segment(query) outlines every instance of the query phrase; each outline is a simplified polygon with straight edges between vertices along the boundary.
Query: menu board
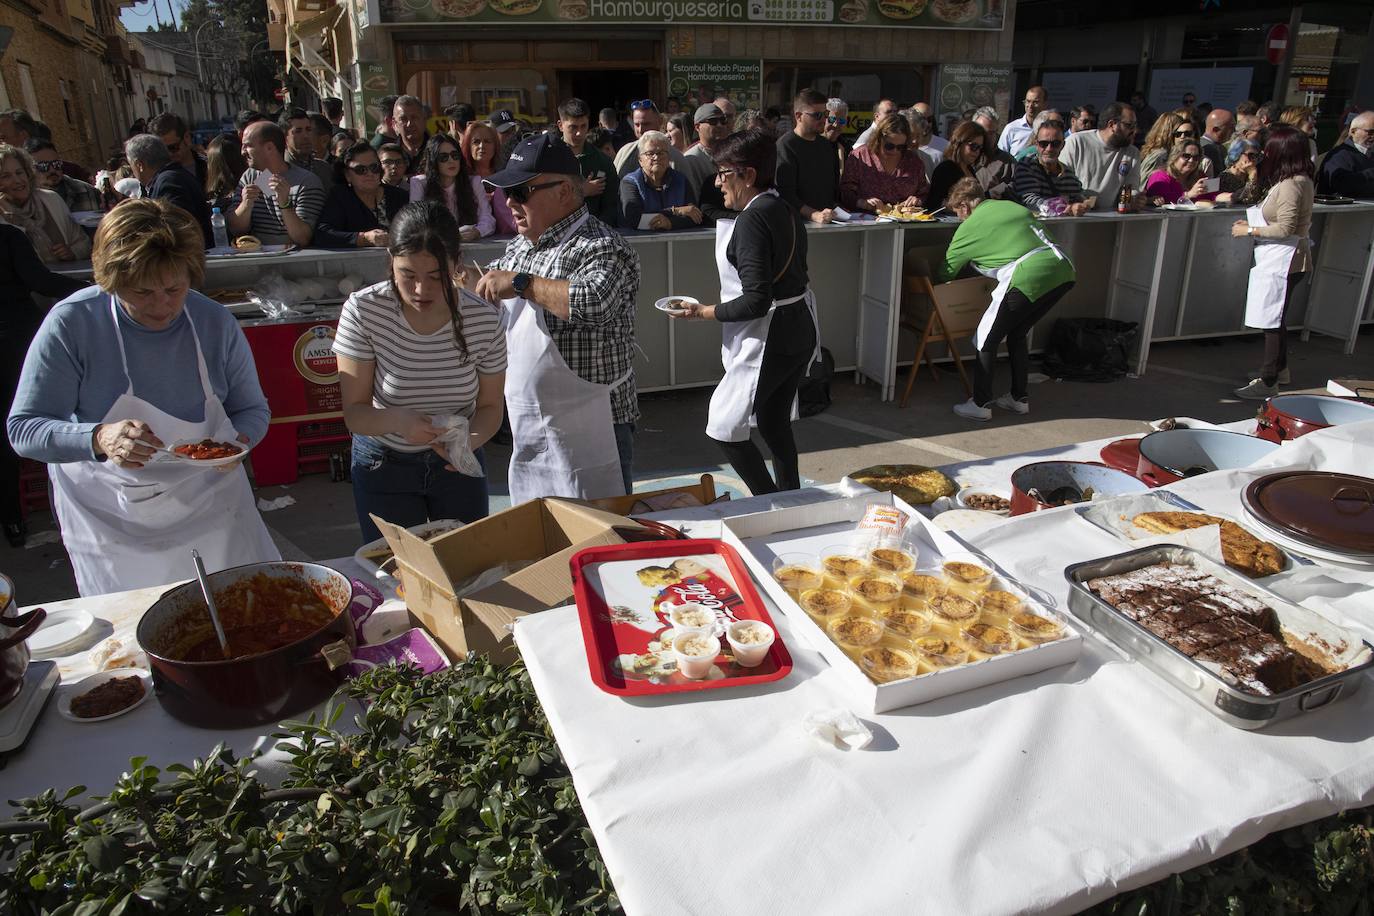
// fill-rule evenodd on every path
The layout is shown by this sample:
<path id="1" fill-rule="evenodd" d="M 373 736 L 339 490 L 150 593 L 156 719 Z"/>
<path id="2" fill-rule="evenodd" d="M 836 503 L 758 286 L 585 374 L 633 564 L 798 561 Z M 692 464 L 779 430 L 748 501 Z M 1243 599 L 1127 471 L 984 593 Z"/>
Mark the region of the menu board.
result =
<path id="1" fill-rule="evenodd" d="M 963 112 L 989 105 L 996 109 L 1000 120 L 1006 123 L 1011 92 L 1012 68 L 1010 64 L 955 63 L 941 65 L 939 69 L 937 100 L 937 117 L 940 135 L 947 137 L 952 125 L 963 119 Z"/>
<path id="2" fill-rule="evenodd" d="M 358 91 L 354 95 L 354 113 L 357 120 L 356 126 L 362 131 L 361 136 L 370 137 L 382 120 L 384 114 L 381 109 L 380 102 L 383 97 L 393 93 L 387 65 L 381 63 L 356 61 Z"/>
<path id="3" fill-rule="evenodd" d="M 698 58 L 670 58 L 668 66 L 668 94 L 679 99 L 685 112 L 692 112 L 697 105 L 706 104 L 723 95 L 734 101 L 737 110 L 761 108 L 762 61 L 758 59 Z"/>
<path id="4" fill-rule="evenodd" d="M 643 25 L 647 23 L 735 24 L 833 24 L 862 27 L 1000 30 L 1003 26 L 1004 0 L 380 0 L 380 21 L 387 23 L 454 23 L 459 22 L 522 25 L 540 22 Z"/>

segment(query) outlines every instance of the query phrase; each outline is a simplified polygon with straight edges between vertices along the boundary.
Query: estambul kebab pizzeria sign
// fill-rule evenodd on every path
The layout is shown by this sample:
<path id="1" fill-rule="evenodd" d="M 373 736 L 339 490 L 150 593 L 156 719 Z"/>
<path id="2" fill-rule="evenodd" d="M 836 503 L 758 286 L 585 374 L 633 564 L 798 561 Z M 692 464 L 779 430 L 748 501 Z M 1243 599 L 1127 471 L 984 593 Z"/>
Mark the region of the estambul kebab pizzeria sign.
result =
<path id="1" fill-rule="evenodd" d="M 434 23 L 528 24 L 532 23 L 641 25 L 652 23 L 771 25 L 779 24 L 996 30 L 1002 29 L 1004 0 L 380 0 L 380 20 L 393 24 Z"/>

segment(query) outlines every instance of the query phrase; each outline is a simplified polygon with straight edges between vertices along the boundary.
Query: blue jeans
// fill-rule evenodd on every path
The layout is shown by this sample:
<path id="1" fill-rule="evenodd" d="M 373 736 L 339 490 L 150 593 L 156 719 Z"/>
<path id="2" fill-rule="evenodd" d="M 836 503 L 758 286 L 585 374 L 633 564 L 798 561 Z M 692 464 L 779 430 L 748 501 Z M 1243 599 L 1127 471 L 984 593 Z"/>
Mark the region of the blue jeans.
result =
<path id="1" fill-rule="evenodd" d="M 409 527 L 432 520 L 453 518 L 470 523 L 488 515 L 488 486 L 486 477 L 476 478 L 445 469 L 446 460 L 430 449 L 415 454 L 388 449 L 379 439 L 355 435 L 352 440 L 351 471 L 355 503 L 364 544 L 382 536 L 368 514 L 373 514 L 396 525 Z M 484 452 L 479 448 L 474 454 L 485 470 Z"/>
<path id="2" fill-rule="evenodd" d="M 633 456 L 633 438 L 636 427 L 634 423 L 615 423 L 613 425 L 622 475 L 626 494 L 632 494 L 634 487 L 632 464 Z"/>

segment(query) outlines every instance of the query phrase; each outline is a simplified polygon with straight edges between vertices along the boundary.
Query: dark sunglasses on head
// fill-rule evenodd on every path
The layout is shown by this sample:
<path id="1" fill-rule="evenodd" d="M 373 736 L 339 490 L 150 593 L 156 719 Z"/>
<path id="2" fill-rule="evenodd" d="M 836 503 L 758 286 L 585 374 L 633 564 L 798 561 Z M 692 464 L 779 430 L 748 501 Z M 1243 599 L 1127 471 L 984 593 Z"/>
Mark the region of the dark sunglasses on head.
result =
<path id="1" fill-rule="evenodd" d="M 884 141 L 882 145 L 884 150 L 888 152 L 898 151 L 905 152 L 911 147 L 909 142 L 898 144 L 891 143 Z"/>
<path id="2" fill-rule="evenodd" d="M 1051 140 L 1037 140 L 1036 145 L 1042 149 L 1050 149 L 1062 147 L 1065 142 L 1061 139 L 1055 139 Z"/>
<path id="3" fill-rule="evenodd" d="M 532 195 L 537 191 L 558 186 L 564 182 L 555 180 L 536 184 L 523 184 L 504 189 L 507 199 L 521 204 L 527 203 Z"/>
<path id="4" fill-rule="evenodd" d="M 348 167 L 351 172 L 358 176 L 364 176 L 371 173 L 375 175 L 383 173 L 383 166 L 377 163 L 369 164 L 355 164 Z"/>
<path id="5" fill-rule="evenodd" d="M 629 107 L 631 111 L 640 110 L 657 110 L 654 101 L 647 99 L 636 101 L 631 102 Z"/>
<path id="6" fill-rule="evenodd" d="M 64 161 L 59 159 L 45 162 L 38 161 L 34 162 L 34 168 L 39 173 L 45 173 L 51 170 L 62 171 L 64 167 Z"/>
<path id="7" fill-rule="evenodd" d="M 435 159 L 436 162 L 441 164 L 453 161 L 461 161 L 461 154 L 456 152 L 446 152 L 448 151 L 436 154 Z"/>

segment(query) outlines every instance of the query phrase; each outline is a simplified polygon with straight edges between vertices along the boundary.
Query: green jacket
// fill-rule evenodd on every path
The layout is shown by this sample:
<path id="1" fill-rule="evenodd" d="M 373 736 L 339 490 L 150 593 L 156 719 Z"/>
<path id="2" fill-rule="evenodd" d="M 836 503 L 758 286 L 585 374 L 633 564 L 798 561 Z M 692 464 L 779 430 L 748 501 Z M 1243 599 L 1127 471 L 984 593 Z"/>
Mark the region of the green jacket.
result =
<path id="1" fill-rule="evenodd" d="M 951 241 L 937 279 L 942 283 L 954 279 L 968 263 L 985 270 L 1001 268 L 1045 244 L 1032 230 L 1039 229 L 1050 241 L 1054 240 L 1042 223 L 1020 204 L 1001 200 L 986 200 L 978 205 L 968 219 L 961 224 Z M 1035 301 L 1052 289 L 1076 279 L 1075 269 L 1067 259 L 1061 260 L 1048 250 L 1033 255 L 1017 267 L 1013 273 L 1011 286 L 1019 290 L 1031 301 Z"/>
<path id="2" fill-rule="evenodd" d="M 577 157 L 584 179 L 600 177 L 605 179 L 606 192 L 594 197 L 590 197 L 585 201 L 588 211 L 609 226 L 616 226 L 619 221 L 620 204 L 619 199 L 619 176 L 612 160 L 589 143 L 585 143 L 582 154 Z"/>

